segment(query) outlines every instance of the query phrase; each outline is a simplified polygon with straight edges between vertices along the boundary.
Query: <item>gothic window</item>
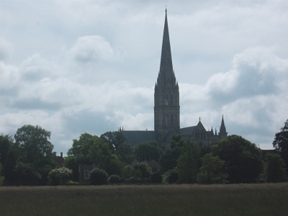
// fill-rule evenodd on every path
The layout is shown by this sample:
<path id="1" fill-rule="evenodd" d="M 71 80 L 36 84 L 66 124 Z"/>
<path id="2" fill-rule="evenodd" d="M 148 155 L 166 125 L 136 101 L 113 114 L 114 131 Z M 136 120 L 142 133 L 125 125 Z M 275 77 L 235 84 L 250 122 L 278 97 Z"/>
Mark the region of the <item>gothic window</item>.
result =
<path id="1" fill-rule="evenodd" d="M 173 125 L 173 115 L 171 115 L 171 125 Z"/>
<path id="2" fill-rule="evenodd" d="M 165 100 L 165 106 L 168 106 L 168 97 L 166 97 Z"/>
<path id="3" fill-rule="evenodd" d="M 169 125 L 169 115 L 167 113 L 166 118 L 166 126 Z"/>

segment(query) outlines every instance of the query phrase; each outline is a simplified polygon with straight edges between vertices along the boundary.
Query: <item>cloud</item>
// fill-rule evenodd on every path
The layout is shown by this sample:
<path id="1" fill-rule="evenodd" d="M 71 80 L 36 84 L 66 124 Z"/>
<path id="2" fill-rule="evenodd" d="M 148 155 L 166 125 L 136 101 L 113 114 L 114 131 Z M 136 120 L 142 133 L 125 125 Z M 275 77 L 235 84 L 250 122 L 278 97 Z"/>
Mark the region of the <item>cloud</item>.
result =
<path id="1" fill-rule="evenodd" d="M 11 43 L 4 38 L 0 36 L 0 61 L 3 60 L 4 60 L 10 57 L 13 47 Z"/>
<path id="2" fill-rule="evenodd" d="M 232 67 L 229 71 L 213 75 L 208 81 L 205 86 L 210 97 L 209 99 L 216 104 L 222 104 L 237 100 L 241 98 L 252 98 L 259 95 L 274 95 L 280 92 L 281 88 L 280 84 L 283 82 L 287 82 L 288 78 L 286 78 L 285 74 L 288 68 L 288 61 L 279 57 L 268 48 L 260 47 L 250 48 L 235 56 L 233 60 Z"/>
<path id="3" fill-rule="evenodd" d="M 98 35 L 92 35 L 90 36 L 83 36 L 77 39 L 76 43 L 75 44 L 71 49 L 70 51 L 72 56 L 73 56 L 76 61 L 84 63 L 92 62 L 107 61 L 113 60 L 115 56 L 115 52 L 108 41 L 103 37 Z"/>

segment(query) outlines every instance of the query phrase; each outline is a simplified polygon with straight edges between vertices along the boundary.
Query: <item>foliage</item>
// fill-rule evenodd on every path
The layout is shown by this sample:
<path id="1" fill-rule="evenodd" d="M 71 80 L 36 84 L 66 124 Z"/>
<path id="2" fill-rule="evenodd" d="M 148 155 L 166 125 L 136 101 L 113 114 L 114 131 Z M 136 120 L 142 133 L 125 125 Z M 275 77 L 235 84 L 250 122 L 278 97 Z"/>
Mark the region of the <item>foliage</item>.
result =
<path id="1" fill-rule="evenodd" d="M 284 162 L 280 155 L 278 154 L 273 154 L 271 153 L 266 155 L 266 167 L 265 171 L 267 180 L 267 182 L 282 182 L 286 180 L 286 174 L 285 176 L 286 171 L 286 167 Z"/>
<path id="2" fill-rule="evenodd" d="M 38 184 L 40 179 L 41 179 L 41 175 L 35 170 L 31 164 L 19 162 L 16 166 L 14 173 L 14 184 L 19 185 L 36 185 Z"/>
<path id="3" fill-rule="evenodd" d="M 286 169 L 288 169 L 288 118 L 284 124 L 284 127 L 281 128 L 280 132 L 276 133 L 275 136 L 273 143 L 273 147 L 277 150 L 276 151 L 280 153 L 286 165 Z"/>
<path id="4" fill-rule="evenodd" d="M 138 163 L 133 166 L 134 170 L 134 176 L 137 177 L 144 179 L 146 178 L 150 178 L 151 174 L 152 174 L 152 170 L 151 169 L 147 164 L 142 162 L 143 163 Z M 136 174 L 139 173 L 138 175 Z"/>
<path id="5" fill-rule="evenodd" d="M 196 181 L 199 165 L 199 148 L 191 142 L 187 141 L 186 141 L 182 149 L 181 154 L 177 161 L 177 168 L 179 175 L 179 182 L 182 183 L 195 183 Z"/>
<path id="6" fill-rule="evenodd" d="M 125 139 L 122 133 L 117 131 L 118 132 L 114 132 L 108 131 L 110 132 L 106 132 L 99 137 L 107 141 L 110 145 L 109 145 L 111 149 L 115 150 L 116 152 L 120 147 L 123 143 L 124 143 Z"/>
<path id="7" fill-rule="evenodd" d="M 162 182 L 162 175 L 159 173 L 153 173 L 151 176 L 151 183 L 154 184 L 161 184 Z"/>
<path id="8" fill-rule="evenodd" d="M 164 172 L 168 170 L 170 170 L 176 167 L 177 165 L 177 161 L 181 153 L 181 151 L 180 147 L 177 146 L 171 149 L 167 149 L 160 157 L 160 159 L 159 159 L 162 170 Z"/>
<path id="9" fill-rule="evenodd" d="M 45 156 L 51 156 L 52 154 L 53 146 L 48 139 L 50 139 L 51 133 L 52 132 L 47 131 L 39 126 L 38 126 L 27 125 L 23 126 L 17 130 L 15 136 L 14 135 L 16 145 L 20 148 L 21 155 L 21 161 L 24 162 L 30 163 L 34 165 L 38 165 L 42 161 Z"/>
<path id="10" fill-rule="evenodd" d="M 224 183 L 227 177 L 227 175 L 224 171 L 223 169 L 224 161 L 222 160 L 217 156 L 213 156 L 212 153 L 208 153 L 201 159 L 202 163 L 202 165 L 197 176 L 197 182 L 200 183 L 208 184 L 219 183 Z"/>
<path id="11" fill-rule="evenodd" d="M 159 158 L 163 152 L 163 150 L 162 150 L 157 142 L 145 142 L 138 144 L 135 150 L 135 154 L 136 158 L 139 162 L 144 161 L 149 161 L 154 160 L 158 161 L 159 159 Z"/>
<path id="12" fill-rule="evenodd" d="M 68 154 L 68 158 L 74 158 L 77 164 L 85 164 L 89 165 L 92 164 L 96 164 L 98 167 L 107 171 L 109 175 L 116 174 L 120 174 L 123 168 L 123 164 L 118 158 L 115 154 L 113 154 L 108 144 L 105 140 L 87 133 L 81 134 L 78 140 L 74 139 L 73 142 L 72 148 L 69 149 Z"/>
<path id="13" fill-rule="evenodd" d="M 62 185 L 67 183 L 67 181 L 69 181 L 72 175 L 72 170 L 69 169 L 65 167 L 61 167 L 61 168 L 54 169 L 49 172 L 48 177 L 48 183 L 51 185 Z"/>
<path id="14" fill-rule="evenodd" d="M 220 159 L 225 161 L 224 167 L 227 172 L 228 176 L 227 180 L 231 183 L 247 183 L 258 182 L 260 173 L 263 171 L 263 162 L 261 158 L 261 150 L 255 145 L 241 137 L 236 135 L 231 135 L 226 138 L 219 141 L 214 145 L 212 150 L 214 155 L 218 155 Z"/>
<path id="15" fill-rule="evenodd" d="M 134 176 L 134 168 L 130 165 L 126 165 L 123 170 L 123 173 L 122 174 L 125 179 L 127 179 Z"/>
<path id="16" fill-rule="evenodd" d="M 34 172 L 39 174 L 41 177 L 41 181 L 37 182 L 40 184 L 47 184 L 47 178 L 48 174 L 51 169 L 55 168 L 56 165 L 53 156 L 52 152 L 53 150 L 53 146 L 49 140 L 50 138 L 51 132 L 47 131 L 39 126 L 25 125 L 16 131 L 15 137 L 15 144 L 17 148 L 17 163 L 28 164 Z"/>
<path id="17" fill-rule="evenodd" d="M 104 140 L 108 143 L 109 143 L 109 146 L 121 161 L 127 164 L 133 163 L 132 162 L 134 158 L 133 150 L 132 150 L 131 146 L 125 143 L 125 138 L 121 132 L 117 131 L 118 132 L 113 132 L 109 131 L 101 135 L 100 138 Z"/>
<path id="18" fill-rule="evenodd" d="M 2 172 L 2 165 L 0 161 L 0 187 L 2 185 L 4 178 L 1 174 Z"/>
<path id="19" fill-rule="evenodd" d="M 103 185 L 108 183 L 108 175 L 106 171 L 102 169 L 98 168 L 95 168 L 91 171 L 90 176 L 90 184 L 93 185 Z"/>
<path id="20" fill-rule="evenodd" d="M 79 182 L 74 181 L 70 180 L 68 181 L 67 181 L 65 185 L 72 186 L 79 185 Z"/>
<path id="21" fill-rule="evenodd" d="M 5 163 L 9 152 L 13 144 L 13 140 L 12 137 L 11 137 L 7 135 L 0 135 L 0 163 L 4 166 Z"/>
<path id="22" fill-rule="evenodd" d="M 169 184 L 173 184 L 178 183 L 179 178 L 179 174 L 177 170 L 176 169 L 172 169 L 172 170 L 167 171 L 164 173 L 162 178 L 163 182 L 164 183 Z"/>
<path id="23" fill-rule="evenodd" d="M 72 156 L 69 156 L 65 158 L 64 162 L 64 166 L 71 170 L 72 170 L 72 180 L 78 182 L 79 180 L 79 165 L 76 159 Z"/>
<path id="24" fill-rule="evenodd" d="M 119 175 L 111 175 L 108 179 L 109 184 L 117 184 L 121 183 L 121 179 Z"/>

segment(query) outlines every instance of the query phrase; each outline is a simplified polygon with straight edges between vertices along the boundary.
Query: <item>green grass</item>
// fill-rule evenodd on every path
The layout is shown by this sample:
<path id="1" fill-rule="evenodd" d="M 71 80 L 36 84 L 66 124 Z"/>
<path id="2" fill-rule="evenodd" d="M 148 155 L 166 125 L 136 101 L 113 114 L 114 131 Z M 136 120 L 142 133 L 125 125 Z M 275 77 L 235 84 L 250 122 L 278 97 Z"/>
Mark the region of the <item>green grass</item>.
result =
<path id="1" fill-rule="evenodd" d="M 0 187 L 0 216 L 12 215 L 15 216 L 21 215 L 36 216 L 63 216 L 116 215 L 134 216 L 143 215 L 166 215 L 191 215 L 195 216 L 202 215 L 224 216 L 222 215 L 236 216 L 259 215 L 263 216 L 268 215 L 286 216 L 288 211 L 288 183 L 283 184 L 249 184 L 227 185 L 143 185 L 128 186 L 126 185 L 120 186 L 79 186 L 39 187 Z"/>

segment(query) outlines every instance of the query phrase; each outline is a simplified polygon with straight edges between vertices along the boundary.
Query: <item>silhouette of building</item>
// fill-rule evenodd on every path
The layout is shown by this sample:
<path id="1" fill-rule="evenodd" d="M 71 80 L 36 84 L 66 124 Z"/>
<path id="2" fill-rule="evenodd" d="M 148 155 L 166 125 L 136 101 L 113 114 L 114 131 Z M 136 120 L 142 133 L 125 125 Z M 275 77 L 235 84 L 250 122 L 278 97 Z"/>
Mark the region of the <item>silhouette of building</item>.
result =
<path id="1" fill-rule="evenodd" d="M 188 140 L 205 145 L 211 144 L 217 140 L 227 137 L 227 134 L 223 115 L 219 132 L 218 133 L 212 129 L 207 131 L 202 124 L 200 118 L 198 125 L 184 128 L 180 128 L 180 115 L 179 92 L 179 87 L 174 73 L 172 61 L 167 15 L 167 10 L 165 10 L 165 18 L 163 36 L 161 56 L 160 65 L 160 69 L 154 91 L 154 131 L 128 131 L 121 129 L 120 130 L 125 138 L 126 142 L 132 145 L 136 145 L 139 143 L 147 141 L 158 141 L 161 145 L 166 146 L 168 145 L 173 135 L 181 135 L 182 139 Z"/>

